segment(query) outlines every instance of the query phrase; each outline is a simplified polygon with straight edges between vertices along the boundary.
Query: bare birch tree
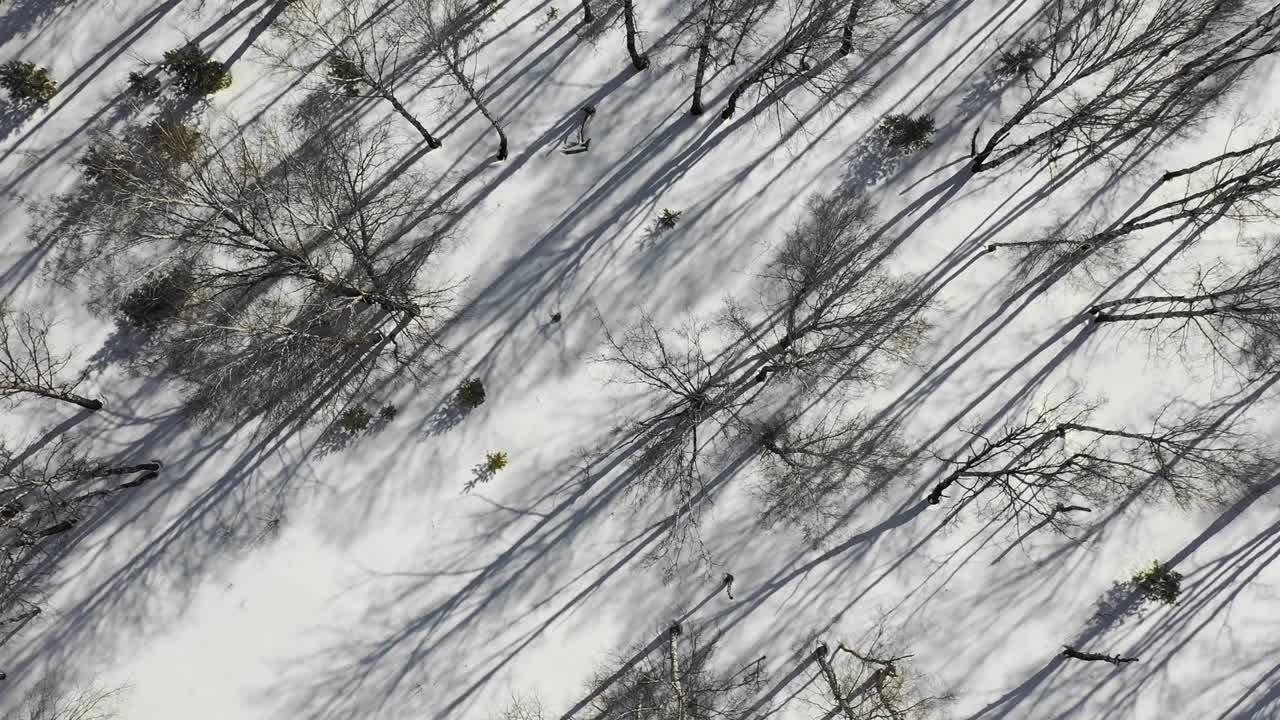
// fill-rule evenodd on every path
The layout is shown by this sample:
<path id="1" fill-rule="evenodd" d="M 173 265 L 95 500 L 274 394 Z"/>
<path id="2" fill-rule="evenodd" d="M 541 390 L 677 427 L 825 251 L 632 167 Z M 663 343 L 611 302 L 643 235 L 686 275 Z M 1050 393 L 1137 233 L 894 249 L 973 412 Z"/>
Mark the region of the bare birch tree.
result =
<path id="1" fill-rule="evenodd" d="M 130 464 L 109 462 L 93 457 L 76 442 L 62 441 L 33 455 L 17 454 L 0 442 L 0 624 L 22 623 L 40 612 L 35 591 L 41 571 L 38 559 L 42 546 L 51 539 L 73 529 L 107 498 L 138 487 L 158 477 L 163 464 L 154 460 Z"/>
<path id="2" fill-rule="evenodd" d="M 119 716 L 117 702 L 125 687 L 110 689 L 95 686 L 69 691 L 62 690 L 56 678 L 51 676 L 43 679 L 29 692 L 18 709 L 14 720 L 110 720 Z"/>
<path id="3" fill-rule="evenodd" d="M 56 353 L 49 347 L 49 335 L 54 322 L 46 317 L 15 311 L 0 303 L 0 397 L 7 398 L 30 395 L 66 402 L 94 411 L 102 408 L 102 401 L 85 397 L 77 393 L 83 378 L 67 379 L 64 371 L 71 359 L 70 353 Z"/>
<path id="4" fill-rule="evenodd" d="M 750 701 L 762 682 L 762 657 L 732 671 L 719 670 L 715 657 L 715 640 L 705 640 L 697 631 L 687 631 L 677 624 L 669 628 L 661 648 L 635 649 L 642 656 L 634 662 L 623 661 L 598 673 L 592 682 L 593 696 L 589 706 L 595 718 L 646 718 L 650 720 L 695 720 L 699 718 L 720 718 L 724 720 L 748 720 Z"/>
<path id="5" fill-rule="evenodd" d="M 884 488 L 894 477 L 907 472 L 909 452 L 897 428 L 874 426 L 864 414 L 850 416 L 838 400 L 835 408 L 805 408 L 785 407 L 756 419 L 738 412 L 734 429 L 755 450 L 755 478 L 751 491 L 763 527 L 781 525 L 797 530 L 805 541 L 816 546 L 848 519 L 848 509 L 857 494 L 871 494 Z"/>
<path id="6" fill-rule="evenodd" d="M 687 547 L 701 548 L 697 519 L 710 500 L 705 477 L 730 455 L 759 463 L 760 478 L 757 487 L 763 523 L 795 526 L 812 541 L 828 533 L 847 497 L 879 487 L 903 454 L 896 427 L 873 427 L 859 412 L 848 409 L 850 391 L 876 385 L 895 366 L 908 361 L 929 327 L 923 315 L 929 304 L 912 291 L 910 283 L 879 268 L 892 248 L 870 230 L 870 203 L 833 194 L 813 196 L 803 217 L 787 235 L 762 274 L 758 302 L 730 302 L 716 328 L 692 322 L 675 330 L 663 330 L 649 317 L 617 334 L 606 330 L 606 350 L 596 360 L 608 369 L 612 380 L 643 389 L 656 409 L 630 422 L 626 429 L 636 445 L 631 462 L 632 486 L 641 497 L 666 496 L 676 513 L 671 541 L 662 545 L 669 567 Z M 812 404 L 819 390 L 840 388 L 822 403 Z M 714 352 L 703 347 L 712 341 L 721 343 Z"/>
<path id="7" fill-rule="evenodd" d="M 831 97 L 847 89 L 854 80 L 843 58 L 844 5 L 832 0 L 794 0 L 785 7 L 781 36 L 760 53 L 745 76 L 735 85 L 720 116 L 724 120 L 731 119 L 736 113 L 740 102 L 750 92 L 755 94 L 757 105 L 785 100 L 784 95 L 799 87 L 817 97 Z M 780 108 L 794 117 L 799 117 L 782 101 Z"/>
<path id="8" fill-rule="evenodd" d="M 1095 322 L 1136 324 L 1149 334 L 1158 348 L 1176 347 L 1185 353 L 1191 340 L 1202 340 L 1213 355 L 1231 367 L 1242 367 L 1253 373 L 1272 372 L 1280 358 L 1280 242 L 1271 238 L 1255 245 L 1252 254 L 1257 260 L 1237 271 L 1227 270 L 1225 261 L 1199 270 L 1193 283 L 1181 294 L 1141 295 L 1099 302 L 1089 310 Z"/>
<path id="9" fill-rule="evenodd" d="M 862 652 L 840 643 L 833 648 L 821 642 L 813 653 L 820 680 L 812 685 L 801 699 L 814 710 L 812 716 L 840 720 L 923 720 L 940 716 L 951 701 L 951 696 L 941 693 L 935 694 L 926 678 L 917 671 L 909 661 L 912 656 L 895 652 L 877 637 L 872 647 Z"/>
<path id="10" fill-rule="evenodd" d="M 1018 69 L 1029 96 L 978 148 L 980 128 L 976 128 L 971 142 L 972 170 L 978 172 L 1001 166 L 1027 154 L 1051 163 L 1071 157 L 1093 158 L 1112 153 L 1155 129 L 1178 130 L 1193 126 L 1230 87 L 1235 77 L 1259 58 L 1280 50 L 1275 34 L 1280 19 L 1279 6 L 1246 1 L 1220 2 L 1213 0 L 1061 0 L 1050 5 L 1042 36 L 1031 41 Z"/>
<path id="11" fill-rule="evenodd" d="M 752 372 L 756 383 L 778 376 L 793 377 L 802 385 L 814 388 L 819 380 L 842 383 L 869 384 L 879 380 L 883 372 L 909 360 L 931 327 L 924 316 L 931 304 L 914 290 L 910 278 L 895 276 L 882 268 L 891 251 L 888 239 L 873 232 L 874 207 L 867 200 L 834 193 L 810 197 L 803 218 L 789 231 L 761 275 L 761 294 L 755 307 L 733 302 L 726 310 L 725 319 L 754 350 Z"/>
<path id="12" fill-rule="evenodd" d="M 1280 193 L 1280 133 L 1271 132 L 1259 140 L 1244 147 L 1228 151 L 1186 167 L 1166 172 L 1162 179 L 1170 194 L 1152 196 L 1126 218 L 1104 229 L 1094 228 L 1082 232 L 1060 227 L 1033 239 L 991 243 L 986 249 L 990 252 L 1006 249 L 1016 252 L 1018 269 L 1025 275 L 1050 270 L 1062 272 L 1077 268 L 1088 272 L 1120 266 L 1125 256 L 1125 243 L 1137 233 L 1189 222 L 1202 225 L 1224 218 L 1244 223 L 1277 218 L 1276 196 Z M 1182 180 L 1182 187 L 1174 185 L 1173 180 Z"/>
<path id="13" fill-rule="evenodd" d="M 610 381 L 641 389 L 654 405 L 654 410 L 626 422 L 625 432 L 635 440 L 628 466 L 632 475 L 629 485 L 637 500 L 664 496 L 676 519 L 657 554 L 664 561 L 666 572 L 672 573 L 690 546 L 706 560 L 698 529 L 701 515 L 711 502 L 705 478 L 707 457 L 717 440 L 723 440 L 723 430 L 729 411 L 750 401 L 735 382 L 703 348 L 703 337 L 708 335 L 706 326 L 691 323 L 674 331 L 661 329 L 647 316 L 616 334 L 605 328 L 606 349 L 594 360 L 610 372 Z"/>
<path id="14" fill-rule="evenodd" d="M 700 117 L 705 111 L 703 96 L 708 75 L 716 75 L 718 70 L 733 66 L 737 60 L 737 54 L 744 41 L 754 38 L 760 22 L 775 6 L 775 0 L 694 0 L 685 7 L 687 13 L 678 26 L 674 44 L 685 49 L 694 65 L 692 82 L 693 86 L 690 114 Z"/>
<path id="15" fill-rule="evenodd" d="M 428 60 L 428 65 L 438 65 L 442 67 L 492 127 L 498 139 L 497 161 L 505 161 L 509 153 L 507 137 L 500 123 L 489 107 L 477 85 L 478 67 L 478 49 L 480 45 L 483 19 L 458 0 L 411 0 L 403 6 L 405 29 L 410 36 L 417 38 Z"/>
<path id="16" fill-rule="evenodd" d="M 404 55 L 418 44 L 404 36 L 395 22 L 390 22 L 391 5 L 370 0 L 291 0 L 271 27 L 287 43 L 283 50 L 265 46 L 262 51 L 284 66 L 308 72 L 322 65 L 332 83 L 346 96 L 375 98 L 386 102 L 419 133 L 430 149 L 440 148 L 442 144 L 414 114 L 409 111 L 395 91 L 411 58 Z"/>
<path id="17" fill-rule="evenodd" d="M 1095 425 L 1090 421 L 1100 404 L 1082 401 L 1074 395 L 1007 422 L 991 435 L 969 429 L 972 440 L 961 455 L 940 459 L 953 469 L 929 492 L 928 503 L 938 504 L 955 488 L 962 503 L 977 503 L 991 514 L 1033 520 L 1062 531 L 1083 513 L 1130 495 L 1139 495 L 1153 502 L 1170 502 L 1180 506 L 1212 505 L 1228 501 L 1247 491 L 1273 462 L 1255 440 L 1196 413 L 1183 417 L 1173 416 L 1168 405 L 1155 414 L 1147 430 Z"/>
<path id="18" fill-rule="evenodd" d="M 350 397 L 370 381 L 424 366 L 433 326 L 449 303 L 449 288 L 423 287 L 420 279 L 447 235 L 440 225 L 448 210 L 425 195 L 423 179 L 408 173 L 387 177 L 397 161 L 385 124 L 370 128 L 267 118 L 250 128 L 223 122 L 188 162 L 165 174 L 126 171 L 113 176 L 110 194 L 87 190 L 92 202 L 86 208 L 83 193 L 56 202 L 51 215 L 62 254 L 59 268 L 67 279 L 88 268 L 94 271 L 91 289 L 99 301 L 145 329 L 149 340 L 137 358 L 142 366 L 166 370 L 187 381 L 193 411 L 212 419 L 240 419 L 260 414 L 279 415 Z"/>

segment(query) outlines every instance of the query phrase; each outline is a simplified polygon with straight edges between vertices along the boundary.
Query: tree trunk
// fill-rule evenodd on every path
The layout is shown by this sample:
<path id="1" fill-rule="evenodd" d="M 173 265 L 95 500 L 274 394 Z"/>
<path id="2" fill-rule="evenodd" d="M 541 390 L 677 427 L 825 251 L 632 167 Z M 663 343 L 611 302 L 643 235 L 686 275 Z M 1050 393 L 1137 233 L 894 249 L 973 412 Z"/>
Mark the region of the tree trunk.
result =
<path id="1" fill-rule="evenodd" d="M 676 622 L 669 630 L 669 672 L 670 680 L 677 705 L 676 720 L 685 720 L 687 716 L 686 703 L 684 692 L 681 682 L 678 655 L 678 637 L 683 633 L 680 625 Z"/>
<path id="2" fill-rule="evenodd" d="M 1110 663 L 1118 666 L 1122 664 L 1130 663 L 1139 661 L 1139 658 L 1133 657 L 1126 658 L 1118 655 L 1109 656 L 1095 653 L 1083 652 L 1074 649 L 1069 646 L 1064 646 L 1062 653 L 1064 657 L 1086 661 L 1101 661 Z"/>
<path id="3" fill-rule="evenodd" d="M 815 656 L 820 666 L 821 672 L 838 707 L 845 720 L 858 720 L 843 694 L 840 690 L 837 678 L 828 660 L 826 646 L 822 645 L 815 652 Z"/>
<path id="4" fill-rule="evenodd" d="M 90 476 L 97 478 L 138 473 L 139 472 L 156 472 L 160 470 L 163 464 L 158 461 L 153 461 L 136 465 L 107 468 L 102 468 L 92 472 Z"/>
<path id="5" fill-rule="evenodd" d="M 715 0 L 708 2 L 707 14 L 699 42 L 697 64 L 695 74 L 693 96 L 690 111 L 690 115 L 699 116 L 704 113 L 704 107 L 702 101 L 702 96 L 707 68 L 709 64 L 710 54 L 710 42 L 716 14 L 716 5 Z"/>
<path id="6" fill-rule="evenodd" d="M 864 0 L 851 0 L 849 11 L 842 32 L 842 40 L 839 53 L 842 57 L 848 55 L 852 50 L 853 29 L 856 23 L 862 7 Z"/>
<path id="7" fill-rule="evenodd" d="M 389 90 L 379 83 L 374 83 L 370 80 L 371 84 L 379 96 L 391 104 L 395 111 L 410 123 L 421 134 L 430 149 L 439 149 L 442 145 L 441 141 L 437 139 L 411 114 L 407 110 Z"/>
<path id="8" fill-rule="evenodd" d="M 499 145 L 496 157 L 496 161 L 505 161 L 508 157 L 508 141 L 504 131 L 499 123 L 489 110 L 469 77 L 464 71 L 459 57 L 449 55 L 446 50 L 446 61 L 450 72 L 476 106 L 481 114 L 493 127 L 499 139 Z"/>
<path id="9" fill-rule="evenodd" d="M 729 120 L 735 115 L 737 103 L 743 94 L 750 85 L 754 84 L 753 79 L 750 78 L 740 83 L 735 88 L 727 100 L 726 105 L 721 114 L 721 120 Z"/>
<path id="10" fill-rule="evenodd" d="M 103 406 L 101 401 L 84 397 L 71 392 L 61 391 L 23 383 L 14 383 L 0 386 L 0 390 L 7 389 L 38 395 L 47 398 L 70 403 L 94 411 L 100 410 Z"/>
<path id="11" fill-rule="evenodd" d="M 1104 312 L 1099 312 L 1094 315 L 1094 321 L 1099 323 L 1112 322 L 1175 319 L 1191 319 L 1224 314 L 1245 315 L 1259 315 L 1280 314 L 1280 308 L 1262 307 L 1244 308 L 1232 305 L 1192 310 L 1109 314 Z"/>
<path id="12" fill-rule="evenodd" d="M 582 0 L 583 17 L 582 22 L 584 24 L 591 24 L 595 18 L 590 4 L 590 0 Z"/>
<path id="13" fill-rule="evenodd" d="M 929 505 L 936 505 L 940 503 L 944 492 L 959 478 L 960 474 L 958 472 L 952 474 L 945 478 L 936 485 L 926 498 Z"/>
<path id="14" fill-rule="evenodd" d="M 623 0 L 623 10 L 626 33 L 626 46 L 634 68 L 638 71 L 642 71 L 648 68 L 650 64 L 649 58 L 638 51 L 637 32 L 634 8 L 634 0 Z"/>

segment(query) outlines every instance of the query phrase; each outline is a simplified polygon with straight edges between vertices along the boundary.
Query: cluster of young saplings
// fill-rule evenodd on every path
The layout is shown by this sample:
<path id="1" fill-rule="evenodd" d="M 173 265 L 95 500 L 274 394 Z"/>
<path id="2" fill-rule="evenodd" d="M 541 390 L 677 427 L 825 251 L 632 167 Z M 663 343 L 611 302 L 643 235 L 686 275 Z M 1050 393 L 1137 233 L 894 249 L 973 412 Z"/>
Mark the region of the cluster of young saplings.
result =
<path id="1" fill-rule="evenodd" d="M 465 411 L 473 410 L 483 404 L 487 399 L 486 390 L 483 382 L 478 376 L 466 379 L 460 384 L 455 394 L 455 403 Z M 508 463 L 508 454 L 504 451 L 493 451 L 486 454 L 485 460 L 477 469 L 477 475 L 482 482 L 490 479 L 499 471 L 507 467 Z M 468 490 L 476 485 L 474 481 L 468 484 Z"/>

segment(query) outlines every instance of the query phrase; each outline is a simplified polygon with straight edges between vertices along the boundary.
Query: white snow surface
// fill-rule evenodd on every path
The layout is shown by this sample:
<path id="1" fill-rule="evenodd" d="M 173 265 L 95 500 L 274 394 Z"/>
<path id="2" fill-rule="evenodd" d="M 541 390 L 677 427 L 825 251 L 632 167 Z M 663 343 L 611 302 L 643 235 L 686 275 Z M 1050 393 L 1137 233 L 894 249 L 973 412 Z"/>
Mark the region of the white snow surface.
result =
<path id="1" fill-rule="evenodd" d="M 79 533 L 48 589 L 46 612 L 0 648 L 0 716 L 8 717 L 31 684 L 55 671 L 72 684 L 124 685 L 122 718 L 264 719 L 489 718 L 513 695 L 537 694 L 553 718 L 586 697 L 595 669 L 649 641 L 675 618 L 721 639 L 725 665 L 766 655 L 768 711 L 783 719 L 810 716 L 791 696 L 812 679 L 813 667 L 776 689 L 820 637 L 856 643 L 884 621 L 898 633 L 922 670 L 955 695 L 954 718 L 1280 718 L 1280 531 L 1274 491 L 1212 512 L 1138 508 L 1095 519 L 1100 530 L 1086 542 L 1017 528 L 919 505 L 937 463 L 850 509 L 846 530 L 814 549 L 787 532 L 758 529 L 740 476 L 728 482 L 703 530 L 714 568 L 689 568 L 669 580 L 645 560 L 669 507 L 621 501 L 614 471 L 583 484 L 578 450 L 601 448 L 635 399 L 592 364 L 605 325 L 619 329 L 647 310 L 665 326 L 712 312 L 727 294 L 749 295 L 757 268 L 815 192 L 862 185 L 901 242 L 894 268 L 928 276 L 941 287 L 935 329 L 918 363 L 866 398 L 867 410 L 901 412 L 914 444 L 945 454 L 965 442 L 959 424 L 993 421 L 1071 386 L 1108 400 L 1102 418 L 1137 424 L 1167 401 L 1230 402 L 1234 377 L 1149 352 L 1141 337 L 1112 329 L 1089 333 L 1081 314 L 1102 291 L 1114 297 L 1144 285 L 1178 239 L 1165 232 L 1144 236 L 1143 264 L 1108 288 L 1062 284 L 1045 294 L 1008 301 L 1009 261 L 975 251 L 990 239 L 1015 239 L 1065 216 L 1112 221 L 1166 169 L 1220 152 L 1238 115 L 1263 124 L 1273 113 L 1275 65 L 1262 63 L 1232 101 L 1189 138 L 1160 144 L 1146 163 L 1119 176 L 1103 165 L 1068 177 L 1025 166 L 970 177 L 963 161 L 976 123 L 989 130 L 1018 98 L 969 95 L 1001 42 L 1024 27 L 1034 3 L 946 0 L 896 34 L 893 54 L 864 69 L 873 91 L 850 106 L 810 113 L 803 131 L 763 113 L 721 122 L 717 115 L 732 78 L 712 78 L 710 112 L 698 120 L 686 114 L 690 82 L 674 64 L 677 50 L 658 50 L 649 72 L 631 70 L 618 29 L 594 45 L 576 37 L 577 4 L 559 3 L 559 19 L 543 24 L 549 1 L 513 0 L 502 5 L 481 53 L 489 72 L 484 88 L 511 139 L 511 159 L 493 164 L 490 128 L 469 106 L 441 107 L 432 92 L 400 87 L 446 145 L 416 161 L 469 208 L 463 237 L 449 251 L 447 273 L 466 282 L 444 342 L 455 353 L 430 385 L 387 388 L 400 413 L 387 429 L 334 454 L 318 451 L 319 426 L 296 431 L 191 427 L 180 419 L 177 388 L 108 366 L 91 374 L 87 394 L 103 397 L 107 409 L 83 418 L 51 402 L 26 402 L 4 416 L 3 431 L 16 448 L 58 431 L 88 440 L 105 456 L 166 462 L 160 480 L 122 497 Z M 85 364 L 112 330 L 79 299 L 40 278 L 43 250 L 28 237 L 29 204 L 71 185 L 90 129 L 119 121 L 119 95 L 129 70 L 194 36 L 219 59 L 235 58 L 233 87 L 213 97 L 210 110 L 247 118 L 287 106 L 305 91 L 300 77 L 270 69 L 255 49 L 268 1 L 39 0 L 0 9 L 0 61 L 21 57 L 49 67 L 63 87 L 53 102 L 0 139 L 2 298 L 21 307 L 55 309 L 62 320 L 56 340 Z M 1185 573 L 1183 600 L 1101 627 L 1090 621 L 1111 585 L 1158 557 Z M 879 172 L 864 150 L 879 119 L 889 112 L 932 112 L 940 129 L 933 148 Z M 489 401 L 454 427 L 436 429 L 432 415 L 464 377 L 483 377 Z M 556 146 L 584 103 L 596 103 L 591 152 L 565 157 Z M 1056 658 L 1063 644 L 1142 657 L 1122 668 Z M 487 451 L 506 450 L 511 465 L 469 494 L 461 489 Z M 1268 230 L 1213 225 L 1197 253 L 1230 253 L 1240 237 Z M 1264 388 L 1247 408 L 1263 438 L 1275 432 L 1273 395 Z M 640 6 L 650 45 L 670 29 L 675 8 Z M 664 207 L 684 211 L 678 227 L 654 241 L 643 234 Z M 720 589 L 723 571 L 737 576 L 733 602 Z"/>

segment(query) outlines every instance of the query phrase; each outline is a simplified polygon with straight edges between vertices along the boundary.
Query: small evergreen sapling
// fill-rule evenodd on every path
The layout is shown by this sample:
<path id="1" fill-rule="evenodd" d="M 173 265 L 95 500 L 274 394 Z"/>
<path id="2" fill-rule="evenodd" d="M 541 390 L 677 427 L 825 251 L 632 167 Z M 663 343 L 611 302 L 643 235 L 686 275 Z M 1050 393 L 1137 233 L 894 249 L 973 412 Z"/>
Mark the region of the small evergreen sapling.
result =
<path id="1" fill-rule="evenodd" d="M 461 384 L 457 392 L 457 402 L 464 408 L 469 410 L 477 407 L 484 403 L 486 399 L 486 392 L 481 378 L 470 378 Z"/>
<path id="2" fill-rule="evenodd" d="M 118 309 L 121 320 L 136 329 L 145 331 L 153 329 L 159 325 L 176 317 L 188 302 L 192 294 L 191 275 L 185 267 L 179 267 L 167 273 L 150 278 L 131 292 L 121 302 Z"/>
<path id="3" fill-rule="evenodd" d="M 20 106 L 44 106 L 58 93 L 57 84 L 46 69 L 29 62 L 11 61 L 0 65 L 0 86 L 6 90 L 12 100 Z"/>
<path id="4" fill-rule="evenodd" d="M 1160 561 L 1154 561 L 1151 565 L 1135 574 L 1131 581 L 1135 589 L 1146 599 L 1166 604 L 1174 604 L 1180 594 L 1183 575 Z"/>
<path id="5" fill-rule="evenodd" d="M 231 75 L 223 64 L 214 60 L 194 43 L 188 43 L 182 47 L 166 51 L 161 66 L 168 73 L 174 76 L 177 88 L 183 93 L 190 96 L 207 96 L 229 87 L 233 81 Z"/>
<path id="6" fill-rule="evenodd" d="M 161 88 L 161 81 L 157 78 L 136 71 L 130 73 L 128 77 L 127 92 L 135 97 L 148 98 L 155 98 L 159 96 Z"/>
<path id="7" fill-rule="evenodd" d="M 661 231 L 672 229 L 676 226 L 681 217 L 682 211 L 674 211 L 665 207 L 656 222 L 657 227 Z"/>
<path id="8" fill-rule="evenodd" d="M 367 409 L 362 406 L 358 406 L 349 409 L 339 418 L 338 423 L 340 428 L 350 434 L 356 434 L 364 431 L 369 427 L 372 417 Z"/>
<path id="9" fill-rule="evenodd" d="M 885 116 L 880 125 L 880 131 L 888 147 L 901 153 L 908 154 L 924 150 L 931 145 L 935 129 L 934 118 L 930 115 L 913 116 L 902 114 Z"/>
<path id="10" fill-rule="evenodd" d="M 505 468 L 508 463 L 508 454 L 504 451 L 487 452 L 484 468 L 487 473 L 491 475 Z"/>

